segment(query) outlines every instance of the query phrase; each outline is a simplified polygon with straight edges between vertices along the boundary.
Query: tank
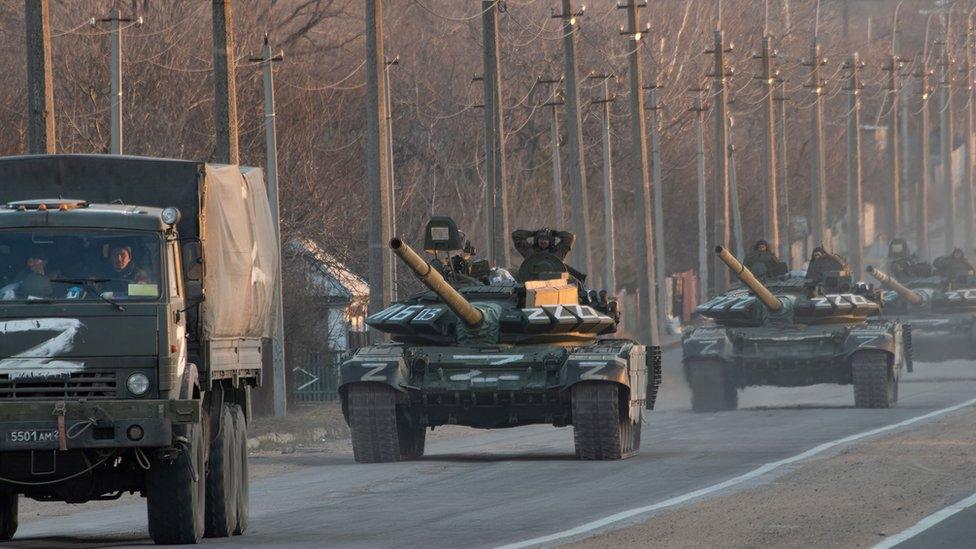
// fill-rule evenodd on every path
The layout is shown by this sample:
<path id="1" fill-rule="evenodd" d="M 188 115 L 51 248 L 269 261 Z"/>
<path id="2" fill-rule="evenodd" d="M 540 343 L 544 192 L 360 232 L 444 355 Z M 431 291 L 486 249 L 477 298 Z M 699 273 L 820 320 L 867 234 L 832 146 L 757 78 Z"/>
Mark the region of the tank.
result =
<path id="1" fill-rule="evenodd" d="M 910 363 L 901 322 L 896 319 L 875 319 L 881 310 L 879 293 L 867 286 L 853 283 L 848 271 L 825 272 L 821 281 L 794 274 L 760 281 L 727 250 L 720 247 L 715 251 L 742 284 L 701 304 L 696 311 L 706 322 L 685 333 L 682 341 L 684 373 L 692 394 L 692 406 L 695 412 L 713 412 L 737 409 L 739 389 L 753 386 L 799 387 L 820 384 L 853 384 L 854 405 L 861 408 L 887 408 L 896 404 L 901 373 Z"/>
<path id="2" fill-rule="evenodd" d="M 934 362 L 963 359 L 976 359 L 976 345 L 972 344 L 976 336 L 976 281 L 969 277 L 957 277 L 927 276 L 908 279 L 902 282 L 874 267 L 868 267 L 868 272 L 883 286 L 883 317 L 897 319 L 904 323 L 913 355 L 927 362 Z"/>
<path id="3" fill-rule="evenodd" d="M 587 460 L 613 460 L 634 456 L 639 450 L 644 410 L 653 408 L 661 378 L 661 349 L 612 336 L 620 319 L 616 303 L 603 292 L 587 291 L 558 256 L 541 252 L 525 259 L 516 277 L 472 259 L 473 249 L 450 255 L 462 248 L 460 233 L 450 218 L 435 218 L 427 225 L 424 248 L 434 259 L 426 260 L 399 237 L 390 242 L 391 249 L 428 289 L 367 317 L 367 326 L 389 336 L 390 341 L 367 346 L 350 354 L 340 365 L 339 389 L 343 412 L 351 430 L 355 461 L 363 463 L 390 462 L 423 456 L 426 430 L 450 424 L 489 429 L 538 424 L 573 426 L 576 457 Z"/>

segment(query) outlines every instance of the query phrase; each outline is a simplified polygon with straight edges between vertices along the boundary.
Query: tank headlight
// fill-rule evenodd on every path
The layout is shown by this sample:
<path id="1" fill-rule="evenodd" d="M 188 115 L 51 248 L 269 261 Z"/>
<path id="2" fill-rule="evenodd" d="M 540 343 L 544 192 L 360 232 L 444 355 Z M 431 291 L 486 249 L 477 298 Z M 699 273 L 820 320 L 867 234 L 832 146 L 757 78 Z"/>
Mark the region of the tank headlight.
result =
<path id="1" fill-rule="evenodd" d="M 150 384 L 148 377 L 145 374 L 137 372 L 129 376 L 126 382 L 127 389 L 132 394 L 136 396 L 140 396 L 144 394 L 148 391 Z"/>
<path id="2" fill-rule="evenodd" d="M 167 207 L 162 211 L 161 216 L 162 221 L 166 224 L 171 226 L 177 224 L 180 220 L 181 214 L 178 208 L 172 207 Z"/>

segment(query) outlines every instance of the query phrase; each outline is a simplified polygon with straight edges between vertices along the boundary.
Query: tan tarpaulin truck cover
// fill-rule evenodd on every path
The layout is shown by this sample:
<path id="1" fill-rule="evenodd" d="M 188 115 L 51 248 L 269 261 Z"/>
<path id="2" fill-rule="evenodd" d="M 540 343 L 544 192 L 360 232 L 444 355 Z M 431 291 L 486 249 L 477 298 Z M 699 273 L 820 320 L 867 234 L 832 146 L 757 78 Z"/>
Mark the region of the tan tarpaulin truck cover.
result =
<path id="1" fill-rule="evenodd" d="M 60 197 L 104 203 L 119 202 L 132 205 L 165 208 L 173 205 L 181 210 L 182 218 L 177 227 L 182 241 L 200 239 L 203 251 L 205 300 L 201 310 L 203 339 L 272 337 L 275 283 L 280 273 L 278 241 L 274 229 L 262 169 L 180 160 L 125 156 L 70 155 L 0 157 L 0 202 Z"/>
<path id="2" fill-rule="evenodd" d="M 278 272 L 278 242 L 270 215 L 270 207 L 261 170 L 224 165 L 206 165 L 202 195 L 201 237 L 204 253 L 204 284 L 206 299 L 203 305 L 203 335 L 209 339 L 243 336 L 248 337 L 270 337 L 273 329 L 274 285 Z"/>

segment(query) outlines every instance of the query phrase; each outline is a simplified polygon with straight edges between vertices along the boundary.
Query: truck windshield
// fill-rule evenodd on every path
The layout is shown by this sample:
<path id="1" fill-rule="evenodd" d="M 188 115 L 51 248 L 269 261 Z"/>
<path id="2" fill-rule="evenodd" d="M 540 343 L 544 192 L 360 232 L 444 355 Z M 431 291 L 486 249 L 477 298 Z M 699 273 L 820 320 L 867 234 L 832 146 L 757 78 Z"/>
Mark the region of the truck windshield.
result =
<path id="1" fill-rule="evenodd" d="M 156 301 L 160 295 L 160 266 L 161 240 L 158 234 L 144 232 L 106 229 L 16 229 L 12 230 L 0 230 L 0 301 L 94 301 L 107 299 L 113 301 Z"/>

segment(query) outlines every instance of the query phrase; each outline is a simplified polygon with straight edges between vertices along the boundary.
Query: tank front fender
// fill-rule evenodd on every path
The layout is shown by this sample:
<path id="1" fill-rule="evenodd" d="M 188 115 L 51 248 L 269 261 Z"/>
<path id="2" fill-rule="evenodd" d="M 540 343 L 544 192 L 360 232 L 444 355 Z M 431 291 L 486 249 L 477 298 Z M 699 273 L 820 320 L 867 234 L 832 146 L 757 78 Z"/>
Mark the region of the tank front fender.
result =
<path id="1" fill-rule="evenodd" d="M 387 385 L 403 393 L 409 384 L 409 372 L 403 356 L 402 348 L 397 346 L 378 346 L 373 348 L 367 347 L 359 350 L 340 365 L 339 372 L 339 390 L 352 383 L 367 382 Z"/>
<path id="2" fill-rule="evenodd" d="M 845 343 L 845 355 L 850 356 L 859 351 L 867 350 L 882 351 L 892 357 L 897 372 L 910 361 L 902 324 L 898 322 L 890 322 L 880 326 L 851 330 Z"/>

